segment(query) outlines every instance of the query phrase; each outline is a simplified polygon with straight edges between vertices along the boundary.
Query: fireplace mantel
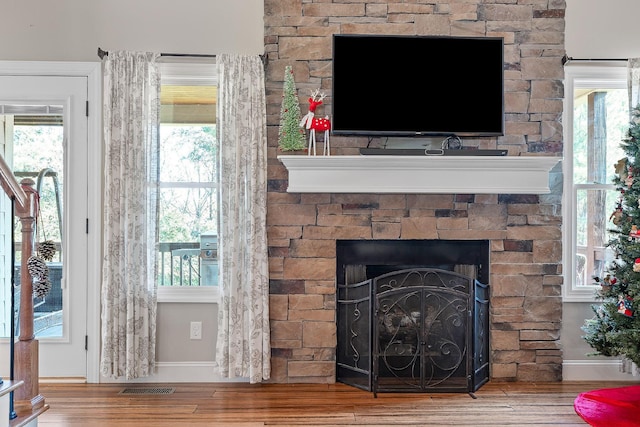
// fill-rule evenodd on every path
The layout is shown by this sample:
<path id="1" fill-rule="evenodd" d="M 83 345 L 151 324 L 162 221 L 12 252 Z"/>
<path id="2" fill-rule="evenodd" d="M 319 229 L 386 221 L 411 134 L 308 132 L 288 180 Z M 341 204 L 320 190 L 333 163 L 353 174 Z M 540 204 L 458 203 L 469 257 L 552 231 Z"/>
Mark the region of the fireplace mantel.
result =
<path id="1" fill-rule="evenodd" d="M 289 174 L 289 183 L 287 191 L 291 193 L 421 193 L 512 194 L 544 194 L 550 192 L 549 181 L 549 171 L 563 159 L 559 157 L 526 156 L 378 156 L 349 155 L 345 156 L 282 155 L 277 158 L 285 165 Z"/>

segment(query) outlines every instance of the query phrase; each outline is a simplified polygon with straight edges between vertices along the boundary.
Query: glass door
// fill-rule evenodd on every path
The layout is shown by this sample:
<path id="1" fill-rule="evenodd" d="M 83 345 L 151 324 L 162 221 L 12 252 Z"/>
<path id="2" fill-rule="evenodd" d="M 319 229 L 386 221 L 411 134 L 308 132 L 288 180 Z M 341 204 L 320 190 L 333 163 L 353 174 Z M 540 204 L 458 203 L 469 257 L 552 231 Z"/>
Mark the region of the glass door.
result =
<path id="1" fill-rule="evenodd" d="M 87 316 L 87 123 L 86 109 L 87 91 L 87 79 L 83 77 L 0 76 L 0 115 L 3 125 L 3 155 L 19 180 L 28 178 L 33 180 L 40 197 L 40 207 L 37 217 L 35 254 L 46 262 L 49 280 L 34 284 L 34 334 L 39 343 L 39 372 L 41 377 L 87 377 L 87 356 L 85 347 Z M 15 284 L 20 284 L 21 241 L 21 224 L 16 218 L 13 223 L 15 240 Z M 10 298 L 7 293 L 2 301 L 7 315 L 3 321 L 2 336 L 10 336 Z M 55 251 L 36 250 L 45 241 Z M 9 352 L 1 349 L 0 358 L 6 358 Z M 16 286 L 15 293 L 20 294 L 20 287 Z M 18 321 L 16 325 L 18 337 L 20 325 Z"/>

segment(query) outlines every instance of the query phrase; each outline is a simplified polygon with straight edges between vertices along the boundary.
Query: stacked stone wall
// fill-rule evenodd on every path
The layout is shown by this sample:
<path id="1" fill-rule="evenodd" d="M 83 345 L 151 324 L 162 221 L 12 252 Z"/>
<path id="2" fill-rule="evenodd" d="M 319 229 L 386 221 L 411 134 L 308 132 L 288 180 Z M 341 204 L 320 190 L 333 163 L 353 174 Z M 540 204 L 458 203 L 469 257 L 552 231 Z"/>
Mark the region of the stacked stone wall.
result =
<path id="1" fill-rule="evenodd" d="M 560 155 L 562 151 L 562 130 L 564 30 L 565 0 L 399 0 L 391 1 L 265 0 L 265 51 L 267 55 L 268 185 L 268 228 L 272 370 L 272 381 L 280 383 L 312 382 L 334 383 L 336 334 L 335 309 L 336 239 L 490 239 L 490 276 L 491 298 L 490 320 L 491 378 L 524 381 L 561 381 L 562 352 L 560 347 L 562 264 L 561 201 L 561 174 L 554 170 L 550 176 L 551 193 L 543 195 L 429 194 L 309 194 L 287 193 L 288 172 L 276 156 L 283 154 L 277 144 L 285 65 L 292 66 L 303 112 L 307 109 L 306 97 L 315 89 L 331 94 L 331 35 L 348 33 L 421 35 L 498 36 L 505 40 L 505 136 L 472 141 L 480 148 L 508 149 L 509 155 Z M 383 145 L 380 138 L 331 136 L 332 155 L 357 155 L 361 147 Z M 385 106 L 375 104 L 375 92 L 387 90 L 388 82 L 380 75 L 379 86 L 363 95 L 363 106 L 383 119 Z M 331 115 L 331 96 L 326 97 L 318 113 Z M 457 65 L 472 74 L 475 65 L 461 60 Z M 384 53 L 371 61 L 371 73 L 375 73 L 375 62 L 384 61 Z M 474 114 L 461 106 L 460 115 Z M 426 94 L 416 94 L 416 99 L 424 99 Z"/>

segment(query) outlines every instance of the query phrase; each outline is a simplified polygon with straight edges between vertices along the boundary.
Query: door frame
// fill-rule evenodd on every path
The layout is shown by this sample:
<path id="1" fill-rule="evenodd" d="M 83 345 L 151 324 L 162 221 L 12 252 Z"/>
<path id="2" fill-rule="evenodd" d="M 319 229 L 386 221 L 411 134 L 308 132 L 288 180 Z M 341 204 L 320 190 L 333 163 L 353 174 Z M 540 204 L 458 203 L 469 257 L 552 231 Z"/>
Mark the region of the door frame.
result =
<path id="1" fill-rule="evenodd" d="M 43 61 L 0 61 L 0 76 L 58 76 L 87 77 L 88 121 L 87 126 L 88 145 L 87 150 L 88 172 L 88 225 L 87 230 L 89 237 L 88 241 L 87 314 L 87 363 L 86 382 L 91 383 L 98 383 L 100 379 L 99 370 L 100 338 L 100 299 L 102 236 L 102 139 L 102 105 L 101 86 L 102 68 L 100 62 L 65 62 Z"/>

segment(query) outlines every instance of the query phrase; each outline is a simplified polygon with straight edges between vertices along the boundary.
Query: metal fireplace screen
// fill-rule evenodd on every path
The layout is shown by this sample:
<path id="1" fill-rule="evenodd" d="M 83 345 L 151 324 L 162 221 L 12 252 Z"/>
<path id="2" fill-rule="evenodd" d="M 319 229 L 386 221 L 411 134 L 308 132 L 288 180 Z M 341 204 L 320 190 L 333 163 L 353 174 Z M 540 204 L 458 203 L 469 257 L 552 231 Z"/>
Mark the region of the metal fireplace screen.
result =
<path id="1" fill-rule="evenodd" d="M 488 319 L 489 299 L 488 287 L 476 280 L 475 265 L 458 265 L 451 271 L 434 268 L 416 268 L 402 269 L 379 275 L 372 279 L 357 281 L 365 275 L 366 266 L 354 265 L 346 267 L 346 283 L 338 284 L 337 307 L 338 340 L 337 347 L 337 381 L 373 392 L 474 392 L 489 379 Z"/>

